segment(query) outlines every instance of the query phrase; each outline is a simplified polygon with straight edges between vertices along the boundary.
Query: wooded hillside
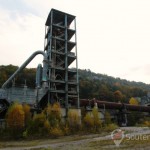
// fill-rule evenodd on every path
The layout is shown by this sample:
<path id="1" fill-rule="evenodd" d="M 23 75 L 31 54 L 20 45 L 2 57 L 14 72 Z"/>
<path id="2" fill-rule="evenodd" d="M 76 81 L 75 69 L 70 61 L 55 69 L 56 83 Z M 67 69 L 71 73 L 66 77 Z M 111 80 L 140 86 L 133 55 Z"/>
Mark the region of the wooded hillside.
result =
<path id="1" fill-rule="evenodd" d="M 150 85 L 140 82 L 131 82 L 123 79 L 117 78 L 102 74 L 97 74 L 89 70 L 83 70 L 79 69 L 79 72 L 80 98 L 90 99 L 95 98 L 100 100 L 113 101 L 121 101 L 128 102 L 131 97 L 141 97 L 146 96 L 148 91 L 150 91 Z M 30 87 L 34 88 L 35 86 L 35 80 L 36 68 L 27 68 L 17 76 L 15 80 L 16 85 L 20 86 L 24 84 L 26 79 L 27 86 Z M 13 74 L 18 67 L 16 66 L 10 65 L 6 66 L 2 65 L 1 67 L 0 65 L 0 86 Z"/>

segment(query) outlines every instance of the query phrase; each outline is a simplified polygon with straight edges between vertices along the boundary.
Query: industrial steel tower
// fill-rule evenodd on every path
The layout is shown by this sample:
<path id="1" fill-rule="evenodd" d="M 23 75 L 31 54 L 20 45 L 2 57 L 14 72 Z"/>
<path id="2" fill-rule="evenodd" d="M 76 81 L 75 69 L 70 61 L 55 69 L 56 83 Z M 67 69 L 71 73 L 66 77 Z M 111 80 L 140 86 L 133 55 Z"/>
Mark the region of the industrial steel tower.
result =
<path id="1" fill-rule="evenodd" d="M 47 73 L 48 81 L 48 103 L 52 103 L 57 101 L 61 103 L 60 104 L 65 106 L 65 108 L 68 108 L 72 100 L 76 100 L 76 107 L 79 108 L 79 91 L 78 70 L 77 52 L 76 31 L 76 17 L 72 15 L 53 9 L 52 9 L 48 16 L 45 26 L 45 35 L 44 50 L 47 54 L 48 60 L 48 69 Z M 74 64 L 73 69 L 69 69 L 72 64 Z"/>

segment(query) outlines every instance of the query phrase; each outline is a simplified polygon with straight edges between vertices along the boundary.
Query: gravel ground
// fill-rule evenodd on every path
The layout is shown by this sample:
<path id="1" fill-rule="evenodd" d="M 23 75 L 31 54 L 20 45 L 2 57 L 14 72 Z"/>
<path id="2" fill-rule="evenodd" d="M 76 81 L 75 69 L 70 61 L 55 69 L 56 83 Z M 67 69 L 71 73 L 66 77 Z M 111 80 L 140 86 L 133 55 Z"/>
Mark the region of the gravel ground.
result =
<path id="1" fill-rule="evenodd" d="M 90 150 L 91 148 L 86 146 L 91 142 L 94 142 L 102 140 L 107 140 L 111 139 L 111 135 L 110 134 L 105 136 L 100 135 L 97 134 L 93 135 L 87 135 L 76 137 L 76 139 L 71 136 L 72 140 L 69 139 L 69 137 L 63 137 L 65 138 L 61 141 L 59 138 L 58 140 L 56 139 L 54 143 L 53 140 L 39 142 L 36 146 L 32 146 L 20 147 L 22 146 L 12 147 L 12 146 L 8 148 L 6 143 L 6 148 L 1 148 L 1 150 L 34 150 L 40 149 L 42 150 L 50 148 L 53 150 L 80 150 L 78 149 L 85 150 Z M 139 135 L 141 135 L 150 134 L 150 128 L 146 127 L 121 127 L 120 129 L 124 131 L 125 134 L 130 134 L 130 136 Z M 115 144 L 111 145 L 110 145 L 102 147 L 102 149 L 115 149 Z M 150 147 L 147 147 L 143 149 L 145 150 L 146 149 L 150 149 Z M 96 147 L 95 150 L 97 149 Z M 9 146 L 9 144 L 7 145 Z M 140 147 L 139 149 L 141 149 Z"/>

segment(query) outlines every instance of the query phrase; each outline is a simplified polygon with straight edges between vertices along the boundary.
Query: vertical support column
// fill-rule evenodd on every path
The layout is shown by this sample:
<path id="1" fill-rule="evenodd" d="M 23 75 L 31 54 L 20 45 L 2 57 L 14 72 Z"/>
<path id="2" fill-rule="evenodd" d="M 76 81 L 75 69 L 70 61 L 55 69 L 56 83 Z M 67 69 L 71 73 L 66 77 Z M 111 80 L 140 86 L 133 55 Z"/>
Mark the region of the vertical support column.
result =
<path id="1" fill-rule="evenodd" d="M 51 81 L 50 83 L 51 75 L 51 59 L 52 45 L 52 32 L 53 18 L 53 11 L 51 11 L 51 15 L 50 30 L 50 35 L 48 35 L 48 40 L 50 37 L 50 45 L 48 46 L 48 50 L 47 51 L 49 59 L 48 74 L 48 106 L 50 104 L 51 98 L 51 93 L 50 95 L 51 89 Z"/>
<path id="2" fill-rule="evenodd" d="M 68 49 L 67 45 L 68 41 L 67 32 L 68 27 L 67 24 L 67 16 L 65 13 L 65 103 L 66 101 L 65 106 L 67 110 L 68 108 Z"/>
<path id="3" fill-rule="evenodd" d="M 79 95 L 79 84 L 78 71 L 78 61 L 77 48 L 77 37 L 76 24 L 76 17 L 74 20 L 75 34 L 75 40 L 76 46 L 75 46 L 76 60 L 76 73 L 77 71 L 76 75 L 77 89 L 77 108 L 81 107 L 80 106 Z"/>
<path id="4" fill-rule="evenodd" d="M 45 47 L 46 43 L 45 45 L 46 41 L 46 37 L 45 37 L 44 38 L 44 50 L 45 52 Z M 46 36 L 46 28 L 47 28 L 45 24 L 45 36 Z"/>

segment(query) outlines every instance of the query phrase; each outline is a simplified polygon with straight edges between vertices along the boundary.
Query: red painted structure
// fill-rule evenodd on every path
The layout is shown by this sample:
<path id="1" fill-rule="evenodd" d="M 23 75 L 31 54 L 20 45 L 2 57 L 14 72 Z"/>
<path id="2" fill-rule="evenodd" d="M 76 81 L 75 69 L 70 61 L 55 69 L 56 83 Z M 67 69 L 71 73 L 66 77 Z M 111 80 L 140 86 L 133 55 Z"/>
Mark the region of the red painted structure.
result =
<path id="1" fill-rule="evenodd" d="M 112 109 L 116 109 L 120 110 L 125 109 L 131 111 L 137 111 L 146 112 L 150 112 L 150 106 L 148 106 L 134 105 L 122 103 L 110 102 L 97 100 L 93 99 L 93 100 L 84 99 L 80 99 L 80 107 L 82 107 L 89 106 L 94 107 L 95 103 L 97 103 L 98 108 Z"/>

